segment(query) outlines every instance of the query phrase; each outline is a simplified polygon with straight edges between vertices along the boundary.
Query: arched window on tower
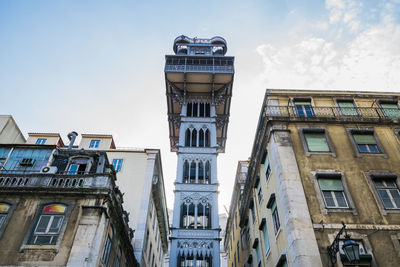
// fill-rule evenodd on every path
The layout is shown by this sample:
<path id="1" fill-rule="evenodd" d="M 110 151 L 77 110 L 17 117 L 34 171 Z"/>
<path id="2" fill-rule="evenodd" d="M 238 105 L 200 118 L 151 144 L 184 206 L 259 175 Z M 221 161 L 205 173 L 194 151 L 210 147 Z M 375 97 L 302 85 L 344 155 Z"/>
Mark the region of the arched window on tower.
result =
<path id="1" fill-rule="evenodd" d="M 210 117 L 210 104 L 208 103 L 204 103 L 190 102 L 192 103 L 187 103 L 187 107 L 186 116 L 189 117 Z"/>
<path id="2" fill-rule="evenodd" d="M 189 165 L 188 161 L 186 161 L 184 162 L 183 173 L 183 183 L 189 183 Z"/>
<path id="3" fill-rule="evenodd" d="M 198 166 L 198 183 L 204 183 L 204 179 L 205 173 L 204 165 L 202 161 L 199 161 Z"/>
<path id="4" fill-rule="evenodd" d="M 194 228 L 194 226 L 195 220 L 194 222 L 195 214 L 195 206 L 193 203 L 187 202 L 185 203 L 183 203 L 181 207 L 181 227 L 184 228 Z"/>
<path id="5" fill-rule="evenodd" d="M 195 129 L 193 129 L 191 135 L 191 142 L 190 146 L 192 147 L 196 147 L 197 145 L 197 130 Z"/>
<path id="6" fill-rule="evenodd" d="M 189 182 L 191 183 L 195 183 L 196 181 L 196 162 L 194 161 L 192 161 L 190 165 L 190 175 Z"/>
<path id="7" fill-rule="evenodd" d="M 203 203 L 199 203 L 197 206 L 197 228 L 209 229 L 211 226 L 210 209 L 210 205 L 204 201 Z"/>
<path id="8" fill-rule="evenodd" d="M 205 146 L 204 133 L 204 129 L 200 129 L 199 132 L 199 147 L 203 147 Z"/>
<path id="9" fill-rule="evenodd" d="M 211 169 L 210 162 L 208 161 L 206 161 L 205 168 L 205 177 L 204 182 L 205 184 L 209 184 L 211 183 L 210 180 Z"/>
<path id="10" fill-rule="evenodd" d="M 210 131 L 207 129 L 205 129 L 204 139 L 205 147 L 210 147 Z"/>
<path id="11" fill-rule="evenodd" d="M 187 129 L 185 133 L 185 145 L 186 147 L 190 146 L 191 133 L 190 129 Z"/>

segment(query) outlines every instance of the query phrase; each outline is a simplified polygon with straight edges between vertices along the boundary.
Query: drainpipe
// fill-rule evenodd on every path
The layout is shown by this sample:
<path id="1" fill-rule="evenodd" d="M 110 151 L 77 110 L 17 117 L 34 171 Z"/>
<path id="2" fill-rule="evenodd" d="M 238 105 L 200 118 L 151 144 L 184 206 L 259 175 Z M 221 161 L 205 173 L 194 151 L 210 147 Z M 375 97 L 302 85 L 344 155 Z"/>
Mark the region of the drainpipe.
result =
<path id="1" fill-rule="evenodd" d="M 67 135 L 67 136 L 70 141 L 69 146 L 68 144 L 68 149 L 72 149 L 74 143 L 76 138 L 78 135 L 78 133 L 74 131 L 73 131 L 71 132 Z"/>

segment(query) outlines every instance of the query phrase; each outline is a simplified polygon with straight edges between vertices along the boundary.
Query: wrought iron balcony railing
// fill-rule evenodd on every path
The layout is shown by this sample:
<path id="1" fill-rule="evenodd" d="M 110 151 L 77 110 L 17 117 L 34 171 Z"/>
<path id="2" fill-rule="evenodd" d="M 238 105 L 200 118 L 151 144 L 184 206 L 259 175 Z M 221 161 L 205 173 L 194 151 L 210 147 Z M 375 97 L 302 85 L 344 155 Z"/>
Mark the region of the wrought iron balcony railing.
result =
<path id="1" fill-rule="evenodd" d="M 31 189 L 35 188 L 74 189 L 112 189 L 115 185 L 111 175 L 105 174 L 97 174 L 75 175 L 50 174 L 34 173 L 15 174 L 5 173 L 0 173 L 0 190 L 16 188 L 24 189 L 23 188 Z"/>
<path id="2" fill-rule="evenodd" d="M 396 109 L 365 108 L 351 108 L 329 107 L 294 106 L 272 106 L 268 105 L 265 110 L 265 116 L 269 118 L 282 119 L 296 120 L 300 121 L 305 120 L 317 120 L 321 119 L 345 121 L 351 121 L 355 122 L 360 121 L 384 121 L 391 122 L 389 121 L 397 122 L 400 118 L 400 110 Z"/>
<path id="3" fill-rule="evenodd" d="M 186 57 L 172 56 L 167 56 L 165 68 L 165 72 L 195 72 L 218 73 L 225 73 L 234 74 L 233 57 L 219 58 L 202 58 L 202 59 Z"/>

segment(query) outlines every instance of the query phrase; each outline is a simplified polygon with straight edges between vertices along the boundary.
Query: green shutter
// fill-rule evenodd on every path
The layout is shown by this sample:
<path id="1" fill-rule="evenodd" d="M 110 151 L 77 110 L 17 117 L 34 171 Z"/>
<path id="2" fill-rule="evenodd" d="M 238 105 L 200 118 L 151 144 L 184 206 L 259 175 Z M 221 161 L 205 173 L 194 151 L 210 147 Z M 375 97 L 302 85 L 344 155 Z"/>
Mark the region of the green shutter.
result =
<path id="1" fill-rule="evenodd" d="M 349 101 L 341 101 L 337 103 L 340 108 L 340 112 L 341 110 L 342 115 L 349 116 L 353 116 L 358 115 L 357 110 L 356 110 L 353 102 Z"/>
<path id="2" fill-rule="evenodd" d="M 397 105 L 398 104 L 392 104 L 388 103 L 386 104 L 380 104 L 386 116 L 390 118 L 400 118 L 400 111 Z"/>
<path id="3" fill-rule="evenodd" d="M 318 181 L 320 185 L 321 190 L 330 191 L 343 191 L 343 186 L 341 180 L 342 179 L 335 179 L 319 178 Z"/>
<path id="4" fill-rule="evenodd" d="M 311 106 L 311 101 L 295 101 L 295 105 L 306 105 Z"/>
<path id="5" fill-rule="evenodd" d="M 305 133 L 305 137 L 309 151 L 314 152 L 328 152 L 330 151 L 329 146 L 325 137 L 325 134 L 323 133 Z"/>
<path id="6" fill-rule="evenodd" d="M 354 139 L 357 144 L 376 144 L 376 141 L 373 135 L 374 134 L 353 134 Z"/>

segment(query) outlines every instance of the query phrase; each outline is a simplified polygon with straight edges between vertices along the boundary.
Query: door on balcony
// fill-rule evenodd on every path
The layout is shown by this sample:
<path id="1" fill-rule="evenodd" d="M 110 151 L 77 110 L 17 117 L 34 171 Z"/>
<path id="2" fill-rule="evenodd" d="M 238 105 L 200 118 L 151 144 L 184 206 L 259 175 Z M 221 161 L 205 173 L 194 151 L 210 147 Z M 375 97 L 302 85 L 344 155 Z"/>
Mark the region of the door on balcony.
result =
<path id="1" fill-rule="evenodd" d="M 294 102 L 296 114 L 300 117 L 313 117 L 315 116 L 314 113 L 311 103 L 311 99 L 295 99 Z"/>

